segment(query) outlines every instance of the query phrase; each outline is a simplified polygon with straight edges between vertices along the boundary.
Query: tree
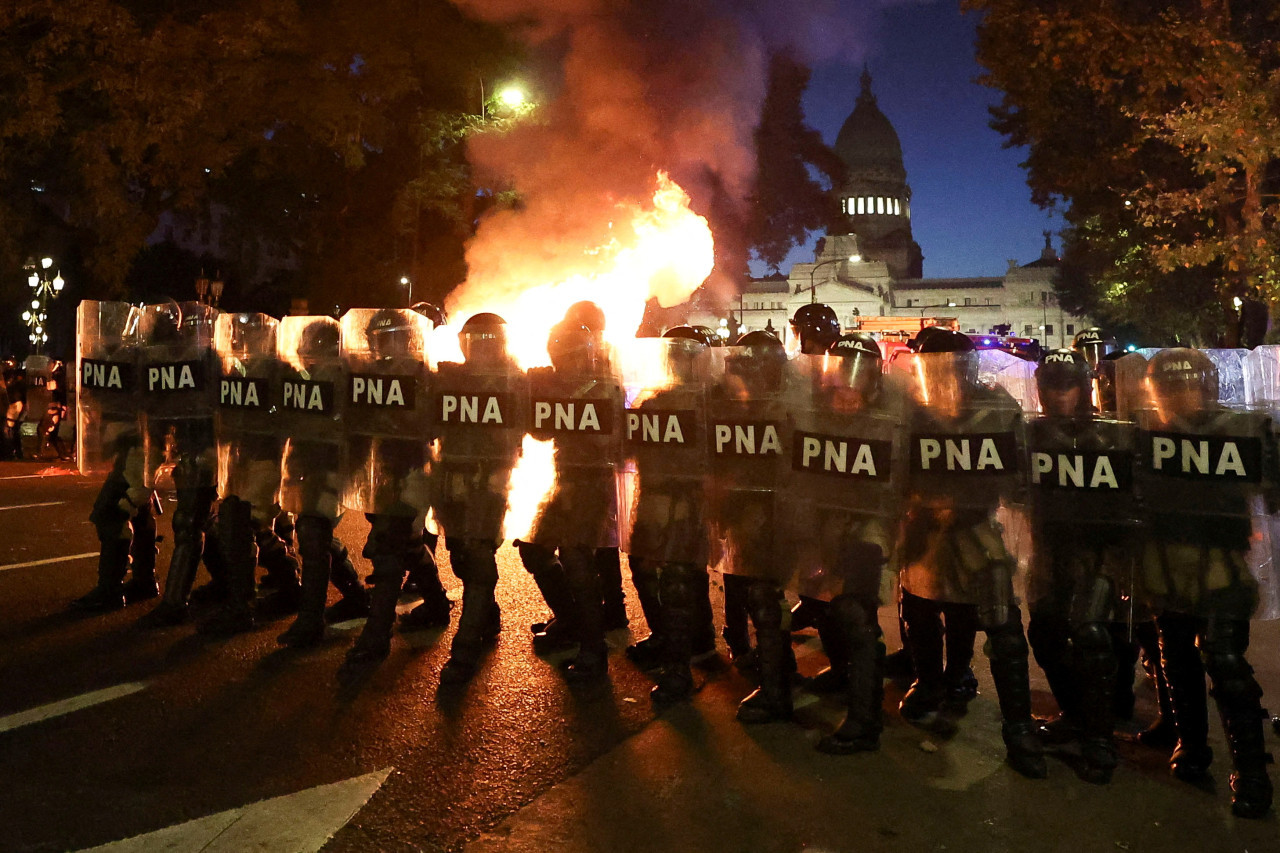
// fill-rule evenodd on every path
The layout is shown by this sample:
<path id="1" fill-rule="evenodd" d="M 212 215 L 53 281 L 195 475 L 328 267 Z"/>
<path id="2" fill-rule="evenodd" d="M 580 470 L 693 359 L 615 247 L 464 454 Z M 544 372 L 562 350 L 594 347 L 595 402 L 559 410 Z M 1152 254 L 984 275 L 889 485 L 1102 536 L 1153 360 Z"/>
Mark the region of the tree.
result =
<path id="1" fill-rule="evenodd" d="M 1016 0 L 965 0 L 965 9 L 983 14 L 978 31 L 978 59 L 987 70 L 982 81 L 1003 91 L 1002 103 L 993 110 L 993 125 L 1014 146 L 1028 145 L 1027 172 L 1033 200 L 1044 206 L 1063 203 L 1079 258 L 1087 262 L 1094 304 L 1140 321 L 1154 334 L 1172 335 L 1173 326 L 1151 326 L 1158 314 L 1165 323 L 1184 322 L 1180 309 L 1152 311 L 1161 299 L 1198 299 L 1189 308 L 1221 331 L 1227 314 L 1219 309 L 1245 288 L 1258 287 L 1274 299 L 1278 284 L 1271 271 L 1280 246 L 1275 227 L 1277 200 L 1271 186 L 1280 152 L 1280 52 L 1280 10 L 1265 0 L 1052 0 L 1030 4 Z M 1202 339 L 1211 340 L 1215 332 L 1201 328 Z"/>
<path id="2" fill-rule="evenodd" d="M 831 200 L 830 189 L 843 183 L 844 165 L 834 151 L 822 141 L 819 132 L 805 123 L 800 101 L 809 82 L 810 70 L 785 51 L 771 57 L 766 94 L 755 136 L 757 170 L 752 198 L 752 214 L 747 227 L 748 241 L 755 256 L 776 270 L 791 249 L 805 241 L 811 232 L 833 229 L 839 223 L 838 207 Z"/>

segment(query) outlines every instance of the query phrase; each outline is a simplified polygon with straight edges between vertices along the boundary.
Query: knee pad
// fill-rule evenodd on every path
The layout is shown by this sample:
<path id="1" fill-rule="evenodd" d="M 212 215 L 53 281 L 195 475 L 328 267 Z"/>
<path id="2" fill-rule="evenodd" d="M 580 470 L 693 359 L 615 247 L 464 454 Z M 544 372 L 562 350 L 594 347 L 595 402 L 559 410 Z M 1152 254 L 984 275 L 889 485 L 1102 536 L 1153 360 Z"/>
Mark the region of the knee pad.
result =
<path id="1" fill-rule="evenodd" d="M 850 595 L 840 595 L 832 599 L 829 606 L 830 610 L 828 615 L 853 630 L 860 631 L 876 621 L 871 615 L 875 611 L 870 611 L 866 605 Z"/>
<path id="2" fill-rule="evenodd" d="M 362 555 L 371 560 L 389 556 L 402 557 L 421 543 L 414 542 L 414 519 L 407 516 L 377 514 L 367 516 L 372 524 Z"/>
<path id="3" fill-rule="evenodd" d="M 747 605 L 758 627 L 783 627 L 784 611 L 789 611 L 781 591 L 775 584 L 765 581 L 753 580 L 747 590 Z"/>
<path id="4" fill-rule="evenodd" d="M 303 516 L 297 520 L 295 528 L 299 555 L 304 561 L 321 560 L 330 555 L 333 541 L 333 526 L 327 519 L 316 516 Z"/>
<path id="5" fill-rule="evenodd" d="M 466 540 L 460 544 L 455 544 L 446 537 L 446 546 L 449 552 L 451 564 L 454 574 L 465 583 L 478 584 L 484 586 L 495 586 L 498 579 L 498 573 L 495 550 L 492 541 L 479 539 Z"/>
<path id="6" fill-rule="evenodd" d="M 991 657 L 999 659 L 1027 658 L 1029 648 L 1019 622 L 1011 621 L 987 631 L 991 652 Z"/>
<path id="7" fill-rule="evenodd" d="M 555 552 L 552 548 L 534 543 L 516 540 L 516 546 L 521 558 L 522 564 L 528 572 L 535 575 L 552 565 L 555 561 Z"/>

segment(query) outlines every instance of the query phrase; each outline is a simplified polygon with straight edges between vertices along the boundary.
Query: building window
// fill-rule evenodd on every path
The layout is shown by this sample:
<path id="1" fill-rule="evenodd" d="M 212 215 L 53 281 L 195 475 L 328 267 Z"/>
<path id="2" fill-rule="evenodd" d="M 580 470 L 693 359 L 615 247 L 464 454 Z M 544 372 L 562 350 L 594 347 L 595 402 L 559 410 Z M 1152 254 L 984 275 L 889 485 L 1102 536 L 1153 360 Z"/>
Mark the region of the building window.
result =
<path id="1" fill-rule="evenodd" d="M 912 307 L 913 305 L 913 300 L 911 299 L 907 299 L 905 305 L 905 307 Z"/>
<path id="2" fill-rule="evenodd" d="M 990 297 L 987 297 L 985 300 L 985 304 L 988 305 L 992 304 L 991 303 Z"/>
<path id="3" fill-rule="evenodd" d="M 1054 329 L 1053 324 L 1046 324 L 1044 328 L 1046 336 L 1054 334 Z"/>
<path id="4" fill-rule="evenodd" d="M 1032 333 L 1032 325 L 1028 323 L 1024 325 L 1024 331 L 1023 335 L 1026 337 L 1030 337 Z"/>
<path id="5" fill-rule="evenodd" d="M 1074 324 L 1067 324 L 1065 329 L 1067 335 L 1074 335 L 1075 333 Z"/>
<path id="6" fill-rule="evenodd" d="M 972 304 L 971 299 L 970 297 L 965 297 L 964 300 L 964 305 L 967 307 L 971 305 Z"/>
<path id="7" fill-rule="evenodd" d="M 856 210 L 857 214 L 863 214 L 865 211 L 864 199 L 860 197 L 857 199 Z"/>
<path id="8" fill-rule="evenodd" d="M 876 197 L 876 214 L 884 214 L 884 197 Z"/>
<path id="9" fill-rule="evenodd" d="M 895 215 L 901 215 L 901 208 L 899 199 L 893 199 L 893 211 Z"/>

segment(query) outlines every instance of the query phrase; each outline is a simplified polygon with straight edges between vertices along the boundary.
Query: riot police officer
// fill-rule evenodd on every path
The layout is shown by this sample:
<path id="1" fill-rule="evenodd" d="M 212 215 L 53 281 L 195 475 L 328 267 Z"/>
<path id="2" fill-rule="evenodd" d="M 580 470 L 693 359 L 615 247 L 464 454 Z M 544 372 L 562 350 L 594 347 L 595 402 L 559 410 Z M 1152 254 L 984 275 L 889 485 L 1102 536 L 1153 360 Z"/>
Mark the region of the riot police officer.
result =
<path id="1" fill-rule="evenodd" d="M 988 634 L 990 665 L 1001 708 L 1008 764 L 1024 776 L 1041 779 L 1048 772 L 1031 712 L 1027 645 L 1012 585 L 1016 562 L 1007 550 L 994 517 L 999 502 L 1017 489 L 1022 426 L 1020 406 L 1005 390 L 978 382 L 979 355 L 968 337 L 955 331 L 931 335 L 910 361 L 918 401 L 911 429 L 911 470 L 902 554 L 902 614 L 917 678 L 903 699 L 899 710 L 908 721 L 928 723 L 935 719 L 945 698 L 940 614 L 967 632 L 977 626 Z"/>
<path id="2" fill-rule="evenodd" d="M 277 349 L 281 372 L 276 427 L 284 443 L 280 503 L 284 514 L 296 515 L 295 530 L 301 567 L 299 613 L 292 626 L 276 639 L 282 645 L 295 648 L 313 647 L 323 639 L 325 624 L 368 615 L 368 593 L 334 530 L 342 515 L 343 431 L 347 378 L 340 350 L 341 325 L 331 317 L 297 316 L 284 318 L 279 329 Z M 326 611 L 328 585 L 332 582 L 343 598 Z"/>
<path id="3" fill-rule="evenodd" d="M 216 445 L 214 436 L 215 376 L 212 337 L 216 309 L 202 304 L 168 302 L 143 307 L 140 322 L 140 387 L 145 461 L 142 487 L 153 489 L 162 467 L 171 463 L 177 501 L 172 520 L 174 547 L 161 602 L 139 621 L 145 628 L 179 624 L 187 618 L 188 600 L 204 548 L 205 530 L 216 495 Z"/>
<path id="4" fill-rule="evenodd" d="M 607 676 L 606 607 L 598 551 L 618 547 L 618 479 L 621 456 L 619 420 L 624 399 L 612 358 L 599 332 L 565 320 L 552 329 L 547 346 L 552 368 L 530 371 L 531 412 L 528 429 L 533 437 L 554 440 L 555 484 L 537 512 L 529 542 L 517 542 L 525 566 L 533 575 L 554 616 L 544 632 L 535 635 L 535 648 L 542 652 L 563 645 L 568 638 L 578 641 L 578 655 L 565 666 L 566 675 L 577 682 Z"/>
<path id="5" fill-rule="evenodd" d="M 0 458 L 7 459 L 20 460 L 24 458 L 21 439 L 21 426 L 24 419 L 27 406 L 27 378 L 23 367 L 16 358 L 10 357 L 4 361 L 0 374 L 6 389 L 6 395 L 8 403 L 3 433 L 0 437 Z"/>
<path id="6" fill-rule="evenodd" d="M 733 583 L 744 587 L 747 608 L 756 633 L 760 685 L 740 703 L 736 716 L 744 723 L 763 723 L 789 719 L 792 712 L 791 676 L 796 666 L 790 646 L 790 612 L 782 588 L 787 568 L 781 558 L 778 520 L 779 494 L 790 458 L 787 399 L 789 371 L 785 348 L 777 338 L 765 331 L 750 331 L 725 351 L 722 379 L 712 390 L 708 410 L 712 516 L 726 578 L 726 596 Z"/>
<path id="7" fill-rule="evenodd" d="M 348 483 L 342 503 L 348 508 L 365 512 L 371 527 L 363 553 L 373 563 L 369 615 L 360 637 L 348 653 L 341 676 L 353 675 L 365 666 L 387 658 L 397 602 L 410 566 L 421 565 L 422 531 L 430 499 L 427 477 L 425 319 L 413 311 L 394 309 L 352 309 L 342 318 L 343 353 L 349 372 L 346 405 Z M 436 575 L 434 585 L 418 591 L 425 597 L 421 606 L 431 616 L 422 623 L 435 627 L 447 624 L 451 605 Z"/>
<path id="8" fill-rule="evenodd" d="M 452 570 L 463 583 L 462 609 L 450 656 L 441 672 L 441 684 L 464 683 L 474 676 L 485 647 L 501 631 L 501 613 L 495 595 L 498 574 L 496 550 L 502 542 L 511 475 L 521 451 L 528 392 L 524 376 L 507 350 L 506 321 L 494 313 L 480 313 L 468 318 L 457 335 L 464 361 L 438 364 L 431 415 L 432 428 L 439 445 L 434 470 L 435 493 L 432 503 L 444 532 Z"/>
<path id="9" fill-rule="evenodd" d="M 1157 613 L 1165 675 L 1169 681 L 1178 742 L 1169 763 L 1179 778 L 1196 781 L 1206 774 L 1213 756 L 1207 744 L 1207 715 L 1198 701 L 1204 688 L 1195 663 L 1199 656 L 1210 678 L 1234 764 L 1232 810 L 1238 817 L 1257 818 L 1269 811 L 1272 799 L 1260 703 L 1261 691 L 1245 656 L 1249 642 L 1249 620 L 1260 600 L 1257 573 L 1271 569 L 1249 565 L 1253 499 L 1261 492 L 1271 493 L 1277 484 L 1275 441 L 1270 417 L 1260 412 L 1233 412 L 1219 405 L 1219 376 L 1210 358 L 1198 350 L 1175 348 L 1158 351 L 1147 365 L 1148 408 L 1139 414 L 1139 484 L 1143 498 L 1146 535 L 1136 581 L 1137 596 Z"/>
<path id="10" fill-rule="evenodd" d="M 93 590 L 72 602 L 73 608 L 89 611 L 115 610 L 124 605 L 158 596 L 155 569 L 157 550 L 153 492 L 142 485 L 143 454 L 138 418 L 137 310 L 126 303 L 85 300 L 77 310 L 78 370 L 77 455 L 80 472 L 87 475 L 107 473 L 90 515 L 100 542 L 97 583 Z M 132 568 L 132 576 L 127 584 L 123 581 Z"/>
<path id="11" fill-rule="evenodd" d="M 60 427 L 67 414 L 68 396 L 66 366 L 62 360 L 55 358 L 50 367 L 50 375 L 46 385 L 50 397 L 45 414 L 40 423 L 39 430 L 41 445 L 40 452 L 42 455 L 45 445 L 52 449 L 59 460 L 66 460 L 71 458 L 65 442 L 59 434 Z"/>
<path id="12" fill-rule="evenodd" d="M 1032 519 L 1035 552 L 1030 581 L 1031 613 L 1027 637 L 1063 714 L 1055 726 L 1080 732 L 1085 779 L 1098 784 L 1109 782 L 1117 760 L 1113 739 L 1113 693 L 1117 662 L 1108 625 L 1120 618 L 1120 594 L 1129 588 L 1137 526 L 1137 509 L 1132 485 L 1133 429 L 1129 423 L 1098 419 L 1090 402 L 1094 372 L 1081 354 L 1072 350 L 1052 350 L 1043 357 L 1035 373 L 1043 417 L 1030 419 L 1027 428 Z"/>
<path id="13" fill-rule="evenodd" d="M 795 566 L 790 587 L 825 606 L 818 630 L 831 665 L 823 677 L 827 691 L 841 693 L 847 713 L 841 726 L 818 742 L 817 749 L 834 755 L 877 750 L 881 729 L 885 651 L 878 619 L 880 602 L 896 592 L 897 574 L 889 569 L 889 559 L 898 526 L 906 477 L 908 396 L 895 378 L 883 377 L 880 345 L 868 334 L 859 332 L 843 335 L 832 344 L 824 358 L 800 356 L 798 366 L 812 377 L 801 385 L 810 392 L 808 401 L 795 404 L 793 447 L 785 504 L 787 519 L 784 551 Z"/>
<path id="14" fill-rule="evenodd" d="M 708 518 L 704 485 L 707 473 L 706 430 L 706 372 L 700 360 L 708 344 L 703 334 L 688 325 L 670 328 L 661 338 L 636 341 L 626 368 L 629 390 L 634 385 L 635 398 L 625 414 L 625 445 L 637 471 L 628 558 L 634 584 L 652 634 L 627 651 L 630 659 L 656 663 L 660 669 L 651 697 L 659 703 L 686 699 L 693 692 L 692 659 L 715 651 L 707 569 L 709 544 L 705 529 Z"/>

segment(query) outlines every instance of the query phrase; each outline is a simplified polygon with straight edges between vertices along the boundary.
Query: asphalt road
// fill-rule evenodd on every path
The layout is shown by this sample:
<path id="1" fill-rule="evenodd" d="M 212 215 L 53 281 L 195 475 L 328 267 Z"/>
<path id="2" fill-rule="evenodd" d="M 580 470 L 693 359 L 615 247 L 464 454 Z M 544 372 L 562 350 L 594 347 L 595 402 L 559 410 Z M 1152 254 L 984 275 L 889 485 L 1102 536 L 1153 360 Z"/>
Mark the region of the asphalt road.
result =
<path id="1" fill-rule="evenodd" d="M 354 690 L 339 688 L 334 677 L 355 631 L 335 632 L 318 650 L 283 651 L 274 643 L 286 620 L 228 640 L 208 640 L 187 625 L 153 632 L 136 628 L 146 604 L 101 617 L 71 616 L 66 604 L 94 584 L 96 537 L 86 518 L 98 483 L 54 465 L 0 464 L 0 841 L 0 851 L 61 851 L 101 845 L 192 821 L 206 829 L 232 810 L 355 778 L 366 786 L 318 838 L 337 831 L 324 850 L 748 850 L 1280 850 L 1276 821 L 1236 822 L 1227 807 L 1225 747 L 1215 730 L 1216 790 L 1200 791 L 1171 780 L 1159 756 L 1131 745 L 1111 787 L 1088 786 L 1072 773 L 1069 755 L 1053 763 L 1047 782 L 1025 781 L 1004 767 L 990 677 L 980 671 L 983 691 L 954 741 L 935 743 L 891 712 L 901 691 L 887 690 L 888 725 L 880 754 L 841 759 L 818 755 L 811 744 L 838 720 L 838 708 L 799 693 L 799 724 L 744 729 L 732 717 L 734 703 L 751 688 L 730 668 L 702 674 L 695 702 L 656 716 L 647 696 L 651 681 L 615 653 L 609 684 L 570 688 L 553 661 L 532 655 L 527 625 L 546 613 L 511 547 L 499 552 L 504 632 L 477 679 L 464 688 L 437 690 L 452 631 L 398 635 L 390 659 Z M 1272 704 L 1280 705 L 1280 630 L 1260 624 L 1251 656 Z M 154 836 L 128 849 L 316 849 L 269 835 L 219 846 Z M 823 664 L 814 638 L 799 635 L 800 669 L 811 674 Z M 346 518 L 338 530 L 356 555 L 367 528 L 362 518 Z M 244 811 L 243 833 L 309 817 L 263 818 Z M 77 711 L 35 710 L 89 694 Z M 1139 722 L 1153 714 L 1149 689 L 1140 691 Z M 628 594 L 634 635 L 645 633 L 633 595 Z M 455 599 L 460 589 L 443 559 L 441 574 Z M 1037 705 L 1052 710 L 1037 673 Z M 891 647 L 897 638 L 888 612 L 882 614 Z M 167 566 L 170 545 L 165 537 L 159 566 Z M 619 649 L 628 639 L 617 631 L 610 641 Z"/>

